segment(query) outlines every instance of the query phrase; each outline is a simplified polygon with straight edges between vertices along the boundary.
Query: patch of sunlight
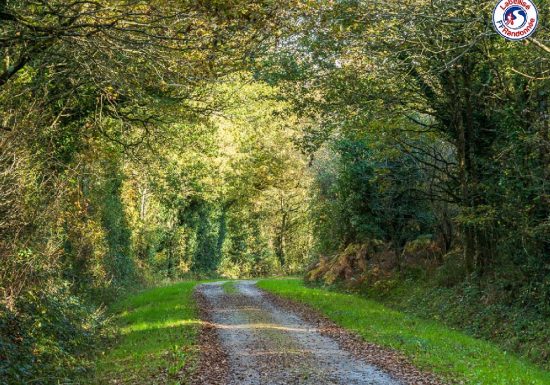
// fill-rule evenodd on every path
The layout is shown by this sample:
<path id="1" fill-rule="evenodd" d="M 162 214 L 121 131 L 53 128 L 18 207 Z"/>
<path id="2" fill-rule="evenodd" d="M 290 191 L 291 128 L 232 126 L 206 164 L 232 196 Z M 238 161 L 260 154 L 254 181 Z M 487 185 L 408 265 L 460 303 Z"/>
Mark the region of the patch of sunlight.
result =
<path id="1" fill-rule="evenodd" d="M 245 324 L 233 324 L 229 325 L 225 324 L 213 324 L 216 328 L 223 329 L 233 330 L 242 329 L 246 330 L 251 329 L 259 329 L 276 330 L 298 332 L 302 332 L 306 333 L 311 332 L 317 330 L 316 328 L 307 328 L 291 327 L 281 326 L 276 324 L 260 323 L 249 323 Z"/>
<path id="2" fill-rule="evenodd" d="M 185 320 L 179 320 L 175 321 L 171 320 L 151 322 L 143 322 L 134 324 L 124 327 L 120 328 L 122 335 L 127 334 L 138 331 L 156 330 L 160 329 L 171 328 L 175 328 L 188 325 L 198 325 L 202 324 L 202 320 L 192 319 L 187 319 Z"/>

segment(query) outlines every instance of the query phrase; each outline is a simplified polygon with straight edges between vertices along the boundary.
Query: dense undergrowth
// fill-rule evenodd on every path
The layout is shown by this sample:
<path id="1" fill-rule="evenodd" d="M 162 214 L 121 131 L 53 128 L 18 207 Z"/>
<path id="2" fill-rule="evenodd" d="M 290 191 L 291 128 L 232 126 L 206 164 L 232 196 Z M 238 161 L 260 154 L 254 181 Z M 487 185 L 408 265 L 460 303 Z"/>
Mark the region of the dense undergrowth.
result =
<path id="1" fill-rule="evenodd" d="M 368 341 L 395 349 L 404 353 L 418 366 L 432 371 L 444 377 L 452 384 L 485 385 L 538 385 L 548 384 L 550 380 L 550 372 L 542 370 L 527 361 L 505 351 L 495 344 L 478 339 L 432 320 L 426 320 L 406 312 L 399 311 L 359 295 L 308 287 L 298 279 L 289 280 L 265 280 L 259 282 L 259 286 L 278 295 L 305 303 L 320 311 L 341 326 L 356 332 Z"/>
<path id="2" fill-rule="evenodd" d="M 392 307 L 423 318 L 436 320 L 464 331 L 470 335 L 495 342 L 507 352 L 513 352 L 524 357 L 548 370 L 550 369 L 550 318 L 547 313 L 540 312 L 534 307 L 523 304 L 503 287 L 507 284 L 502 281 L 465 281 L 453 287 L 445 287 L 437 286 L 432 282 L 417 278 L 393 279 L 380 285 L 368 286 L 358 290 L 366 296 L 380 301 Z"/>
<path id="3" fill-rule="evenodd" d="M 71 294 L 65 286 L 54 290 L 48 289 L 29 292 L 19 298 L 12 308 L 0 307 L 0 385 L 25 384 L 48 384 L 66 383 L 75 377 L 90 369 L 94 355 L 103 342 L 107 339 L 111 329 L 103 312 L 99 309 L 84 303 L 77 297 Z"/>

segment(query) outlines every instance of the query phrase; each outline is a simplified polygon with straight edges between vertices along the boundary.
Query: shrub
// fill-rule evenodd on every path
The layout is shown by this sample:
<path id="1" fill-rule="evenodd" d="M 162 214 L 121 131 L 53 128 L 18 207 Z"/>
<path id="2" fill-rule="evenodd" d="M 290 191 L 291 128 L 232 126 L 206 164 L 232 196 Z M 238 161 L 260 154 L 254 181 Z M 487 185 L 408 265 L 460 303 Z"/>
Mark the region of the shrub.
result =
<path id="1" fill-rule="evenodd" d="M 19 298 L 12 309 L 0 304 L 0 385 L 33 383 L 45 385 L 58 384 L 86 370 L 89 364 L 88 356 L 94 352 L 99 341 L 107 335 L 107 322 L 102 312 L 83 303 L 76 297 L 70 294 L 66 285 L 62 285 L 57 288 L 25 293 Z"/>

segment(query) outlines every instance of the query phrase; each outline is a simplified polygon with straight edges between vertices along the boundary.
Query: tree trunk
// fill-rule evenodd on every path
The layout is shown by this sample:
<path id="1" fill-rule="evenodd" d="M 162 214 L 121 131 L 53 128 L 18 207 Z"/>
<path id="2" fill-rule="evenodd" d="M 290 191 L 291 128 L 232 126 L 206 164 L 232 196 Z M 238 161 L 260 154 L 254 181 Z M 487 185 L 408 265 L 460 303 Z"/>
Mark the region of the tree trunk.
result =
<path id="1" fill-rule="evenodd" d="M 227 232 L 227 211 L 229 210 L 230 204 L 224 204 L 221 209 L 221 213 L 219 218 L 218 235 L 217 233 L 216 256 L 218 261 L 221 261 L 223 248 L 223 244 L 224 244 Z"/>
<path id="2" fill-rule="evenodd" d="M 282 216 L 280 228 L 276 238 L 275 245 L 275 253 L 280 263 L 282 268 L 286 263 L 285 252 L 285 237 L 286 231 L 287 215 L 288 215 L 285 211 Z"/>
<path id="3" fill-rule="evenodd" d="M 456 115 L 457 143 L 456 142 L 459 168 L 459 177 L 461 192 L 462 205 L 463 209 L 467 209 L 471 208 L 471 205 L 468 175 L 468 155 L 467 134 L 463 119 L 462 111 L 455 111 Z M 473 225 L 468 223 L 463 223 L 462 225 L 464 256 L 465 266 L 468 273 L 472 273 L 474 271 L 475 263 L 475 233 Z"/>
<path id="4" fill-rule="evenodd" d="M 147 195 L 147 188 L 145 187 L 141 188 L 140 189 L 141 198 L 140 207 L 140 220 L 143 221 L 144 221 L 146 213 Z"/>

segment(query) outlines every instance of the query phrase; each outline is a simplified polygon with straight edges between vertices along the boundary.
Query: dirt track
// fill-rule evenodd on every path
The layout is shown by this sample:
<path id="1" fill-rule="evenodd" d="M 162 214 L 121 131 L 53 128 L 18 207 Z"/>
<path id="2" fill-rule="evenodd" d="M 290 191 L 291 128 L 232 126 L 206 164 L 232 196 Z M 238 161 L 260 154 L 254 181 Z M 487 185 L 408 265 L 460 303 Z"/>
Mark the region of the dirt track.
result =
<path id="1" fill-rule="evenodd" d="M 336 340 L 320 333 L 316 326 L 305 321 L 295 313 L 275 304 L 251 281 L 241 281 L 234 284 L 236 291 L 232 293 L 225 293 L 221 282 L 205 284 L 198 287 L 199 294 L 203 299 L 208 318 L 217 336 L 218 342 L 227 357 L 225 379 L 216 378 L 211 383 L 225 383 L 229 385 L 261 385 L 308 384 L 323 385 L 332 384 L 351 385 L 366 384 L 379 385 L 398 385 L 403 383 L 344 349 Z M 201 382 L 206 385 L 209 381 L 207 373 L 203 373 Z M 207 372 L 209 367 L 203 365 L 202 370 Z"/>

